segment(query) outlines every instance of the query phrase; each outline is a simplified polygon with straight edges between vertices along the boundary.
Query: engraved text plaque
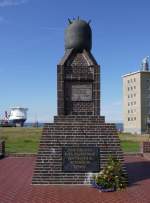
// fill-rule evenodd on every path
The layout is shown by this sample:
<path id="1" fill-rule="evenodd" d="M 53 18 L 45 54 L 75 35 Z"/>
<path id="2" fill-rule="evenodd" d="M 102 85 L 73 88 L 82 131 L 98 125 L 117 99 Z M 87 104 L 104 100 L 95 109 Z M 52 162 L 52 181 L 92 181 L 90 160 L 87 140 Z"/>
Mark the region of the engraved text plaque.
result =
<path id="1" fill-rule="evenodd" d="M 97 147 L 64 147 L 62 148 L 63 162 L 63 166 L 62 168 L 64 172 L 99 172 L 100 168 L 99 167 L 99 148 Z"/>
<path id="2" fill-rule="evenodd" d="M 92 101 L 92 84 L 87 84 L 85 85 L 72 85 L 72 101 Z"/>

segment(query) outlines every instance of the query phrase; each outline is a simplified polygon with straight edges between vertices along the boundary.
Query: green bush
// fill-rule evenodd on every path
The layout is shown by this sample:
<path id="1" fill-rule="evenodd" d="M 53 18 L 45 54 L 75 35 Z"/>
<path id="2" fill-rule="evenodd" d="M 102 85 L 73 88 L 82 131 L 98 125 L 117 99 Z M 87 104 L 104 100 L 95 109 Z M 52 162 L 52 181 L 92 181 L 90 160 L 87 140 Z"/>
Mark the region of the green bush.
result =
<path id="1" fill-rule="evenodd" d="M 107 164 L 104 169 L 99 172 L 97 176 L 95 176 L 95 180 L 96 184 L 102 188 L 103 189 L 107 189 L 114 188 L 115 190 L 119 190 L 125 188 L 126 186 L 126 179 L 122 170 L 121 164 L 119 160 L 111 156 L 110 156 Z"/>

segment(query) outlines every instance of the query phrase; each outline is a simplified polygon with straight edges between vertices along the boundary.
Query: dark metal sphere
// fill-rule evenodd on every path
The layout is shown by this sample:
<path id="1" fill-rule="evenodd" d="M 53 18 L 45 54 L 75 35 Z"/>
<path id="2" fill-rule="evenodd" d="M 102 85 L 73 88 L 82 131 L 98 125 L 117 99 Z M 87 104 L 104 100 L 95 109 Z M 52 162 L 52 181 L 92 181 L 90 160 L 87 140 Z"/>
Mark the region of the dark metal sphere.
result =
<path id="1" fill-rule="evenodd" d="M 70 23 L 69 25 L 65 31 L 65 49 L 71 49 L 73 48 L 79 51 L 83 51 L 81 50 L 85 49 L 89 51 L 90 51 L 92 46 L 92 33 L 91 29 L 89 25 L 86 21 L 77 19 L 79 20 L 70 21 Z"/>

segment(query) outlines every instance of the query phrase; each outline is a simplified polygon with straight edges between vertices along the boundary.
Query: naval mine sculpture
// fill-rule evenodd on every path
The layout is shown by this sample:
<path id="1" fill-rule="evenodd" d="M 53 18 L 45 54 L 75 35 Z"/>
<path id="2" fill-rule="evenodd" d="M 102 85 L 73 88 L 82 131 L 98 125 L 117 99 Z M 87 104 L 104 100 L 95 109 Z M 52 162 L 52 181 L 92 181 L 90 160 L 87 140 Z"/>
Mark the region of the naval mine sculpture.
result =
<path id="1" fill-rule="evenodd" d="M 63 57 L 57 66 L 57 109 L 58 115 L 54 117 L 54 123 L 48 123 L 44 126 L 34 171 L 32 182 L 34 184 L 89 184 L 91 180 L 87 179 L 89 173 L 96 173 L 103 169 L 110 155 L 113 155 L 121 161 L 123 168 L 123 156 L 115 124 L 106 123 L 104 116 L 100 116 L 100 67 L 91 52 L 92 46 L 92 31 L 89 22 L 79 19 L 75 20 L 69 20 L 69 24 L 65 31 L 65 52 Z"/>

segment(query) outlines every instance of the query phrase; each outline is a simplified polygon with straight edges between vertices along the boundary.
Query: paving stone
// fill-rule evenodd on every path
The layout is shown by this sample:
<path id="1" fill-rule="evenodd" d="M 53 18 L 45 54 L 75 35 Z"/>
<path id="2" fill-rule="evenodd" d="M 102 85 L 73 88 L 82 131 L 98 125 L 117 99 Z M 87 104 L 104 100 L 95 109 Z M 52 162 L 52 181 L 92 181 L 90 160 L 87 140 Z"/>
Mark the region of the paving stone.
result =
<path id="1" fill-rule="evenodd" d="M 103 193 L 96 189 L 89 186 L 60 185 L 31 185 L 33 169 L 35 157 L 10 157 L 0 160 L 0 203 L 88 203 L 137 203 L 150 203 L 150 162 L 141 156 L 134 156 L 130 155 L 125 157 L 126 166 L 129 176 L 129 187 L 123 191 L 110 193 Z"/>

